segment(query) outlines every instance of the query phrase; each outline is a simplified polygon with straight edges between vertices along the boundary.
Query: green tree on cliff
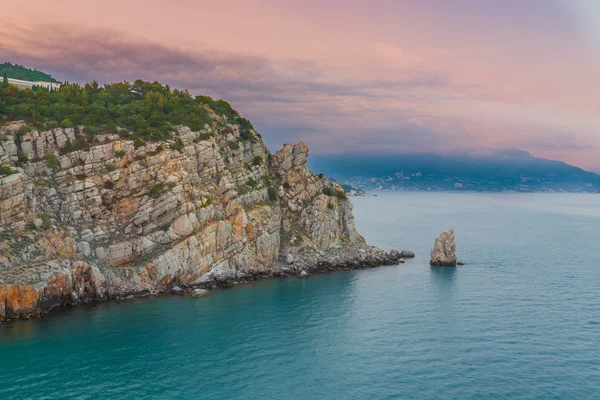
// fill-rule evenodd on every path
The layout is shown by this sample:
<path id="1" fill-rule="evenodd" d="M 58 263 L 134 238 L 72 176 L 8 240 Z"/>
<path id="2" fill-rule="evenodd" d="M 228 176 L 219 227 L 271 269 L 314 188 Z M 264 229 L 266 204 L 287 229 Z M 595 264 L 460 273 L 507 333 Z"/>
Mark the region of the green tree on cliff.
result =
<path id="1" fill-rule="evenodd" d="M 8 86 L 8 79 L 7 72 L 4 72 L 3 77 L 3 84 L 4 86 Z"/>
<path id="2" fill-rule="evenodd" d="M 189 92 L 171 88 L 167 85 L 162 85 L 157 82 L 147 82 L 138 80 L 133 83 L 125 82 L 109 84 L 102 86 L 95 81 L 84 85 L 65 83 L 56 90 L 49 90 L 42 87 L 36 87 L 32 90 L 21 90 L 14 86 L 0 85 L 0 116 L 7 120 L 25 120 L 28 125 L 37 129 L 50 129 L 61 126 L 67 128 L 83 126 L 86 132 L 95 134 L 104 133 L 117 133 L 117 127 L 125 129 L 128 133 L 147 141 L 172 139 L 174 129 L 181 125 L 186 126 L 195 131 L 201 131 L 206 125 L 221 124 L 215 117 L 223 118 L 226 123 L 233 123 L 239 125 L 241 140 L 254 140 L 253 125 L 223 100 L 214 100 L 207 96 L 192 96 Z"/>

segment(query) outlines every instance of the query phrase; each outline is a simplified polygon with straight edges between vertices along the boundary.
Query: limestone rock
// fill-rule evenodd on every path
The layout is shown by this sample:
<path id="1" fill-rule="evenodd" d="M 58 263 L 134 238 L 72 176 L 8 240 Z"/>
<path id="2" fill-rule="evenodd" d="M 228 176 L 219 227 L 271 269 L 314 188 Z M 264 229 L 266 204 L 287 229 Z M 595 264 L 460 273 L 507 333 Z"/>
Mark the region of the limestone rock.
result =
<path id="1" fill-rule="evenodd" d="M 435 266 L 448 266 L 455 267 L 457 263 L 455 244 L 455 237 L 453 229 L 451 227 L 447 232 L 443 232 L 435 241 L 434 246 L 431 250 L 431 256 L 430 265 Z"/>

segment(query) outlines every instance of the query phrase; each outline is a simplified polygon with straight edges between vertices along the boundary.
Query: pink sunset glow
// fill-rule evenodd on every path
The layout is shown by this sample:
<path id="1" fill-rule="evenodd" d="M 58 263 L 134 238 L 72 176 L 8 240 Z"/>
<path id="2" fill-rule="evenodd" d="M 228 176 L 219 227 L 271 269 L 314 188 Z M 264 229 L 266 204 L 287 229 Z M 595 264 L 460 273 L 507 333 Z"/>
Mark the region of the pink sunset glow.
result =
<path id="1" fill-rule="evenodd" d="M 142 79 L 158 81 L 227 100 L 256 126 L 273 149 L 282 143 L 302 139 L 317 152 L 383 152 L 479 150 L 513 148 L 526 150 L 537 156 L 558 159 L 591 170 L 600 171 L 600 7 L 597 2 L 582 0 L 486 0 L 340 1 L 326 0 L 283 1 L 231 0 L 226 2 L 181 0 L 177 1 L 135 0 L 44 1 L 23 0 L 13 12 L 0 15 L 0 61 L 10 61 L 52 73 L 58 80 L 103 82 Z"/>

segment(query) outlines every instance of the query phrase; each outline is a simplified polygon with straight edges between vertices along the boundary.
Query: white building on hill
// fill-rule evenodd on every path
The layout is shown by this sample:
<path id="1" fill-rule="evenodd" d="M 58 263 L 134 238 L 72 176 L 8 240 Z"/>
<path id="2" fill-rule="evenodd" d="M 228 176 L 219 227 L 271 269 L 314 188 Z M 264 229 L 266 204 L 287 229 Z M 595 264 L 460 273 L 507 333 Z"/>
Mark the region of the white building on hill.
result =
<path id="1" fill-rule="evenodd" d="M 60 88 L 60 83 L 49 82 L 39 81 L 34 82 L 21 80 L 17 79 L 8 78 L 8 83 L 17 87 L 21 89 L 31 89 L 35 86 L 43 87 L 49 89 L 56 90 Z"/>

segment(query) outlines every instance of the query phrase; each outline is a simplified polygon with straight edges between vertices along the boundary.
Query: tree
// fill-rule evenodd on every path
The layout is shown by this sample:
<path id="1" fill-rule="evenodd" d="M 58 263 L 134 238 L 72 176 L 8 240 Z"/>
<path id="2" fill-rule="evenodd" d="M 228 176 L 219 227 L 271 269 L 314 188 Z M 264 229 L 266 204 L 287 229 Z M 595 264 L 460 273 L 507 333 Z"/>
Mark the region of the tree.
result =
<path id="1" fill-rule="evenodd" d="M 8 86 L 8 79 L 7 72 L 4 72 L 3 77 L 3 84 L 6 86 Z"/>

